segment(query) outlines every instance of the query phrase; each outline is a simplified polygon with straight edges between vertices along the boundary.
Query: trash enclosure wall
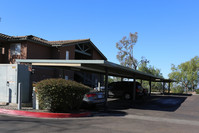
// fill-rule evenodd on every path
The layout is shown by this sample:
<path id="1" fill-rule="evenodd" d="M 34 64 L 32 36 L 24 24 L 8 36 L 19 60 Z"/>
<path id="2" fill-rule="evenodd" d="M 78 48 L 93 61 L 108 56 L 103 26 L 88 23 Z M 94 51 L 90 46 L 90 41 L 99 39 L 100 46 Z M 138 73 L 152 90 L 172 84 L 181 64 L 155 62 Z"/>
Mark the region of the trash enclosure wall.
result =
<path id="1" fill-rule="evenodd" d="M 20 81 L 21 85 L 21 89 L 22 101 L 23 103 L 27 103 L 31 102 L 31 94 L 32 92 L 30 86 L 30 72 L 28 71 L 28 67 L 24 65 L 12 64 L 0 64 L 0 102 L 11 103 L 17 103 L 18 89 L 18 84 Z"/>

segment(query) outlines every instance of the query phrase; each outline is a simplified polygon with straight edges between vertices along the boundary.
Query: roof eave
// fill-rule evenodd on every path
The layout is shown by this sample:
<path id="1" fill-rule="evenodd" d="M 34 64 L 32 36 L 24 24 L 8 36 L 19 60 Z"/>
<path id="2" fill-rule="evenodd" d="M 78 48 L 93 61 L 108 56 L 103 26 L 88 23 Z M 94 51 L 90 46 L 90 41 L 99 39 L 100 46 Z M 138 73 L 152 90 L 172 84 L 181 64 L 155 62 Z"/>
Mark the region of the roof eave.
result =
<path id="1" fill-rule="evenodd" d="M 90 41 L 90 42 L 95 49 L 104 59 L 105 60 L 107 61 L 107 59 L 97 47 L 93 44 L 91 40 Z"/>

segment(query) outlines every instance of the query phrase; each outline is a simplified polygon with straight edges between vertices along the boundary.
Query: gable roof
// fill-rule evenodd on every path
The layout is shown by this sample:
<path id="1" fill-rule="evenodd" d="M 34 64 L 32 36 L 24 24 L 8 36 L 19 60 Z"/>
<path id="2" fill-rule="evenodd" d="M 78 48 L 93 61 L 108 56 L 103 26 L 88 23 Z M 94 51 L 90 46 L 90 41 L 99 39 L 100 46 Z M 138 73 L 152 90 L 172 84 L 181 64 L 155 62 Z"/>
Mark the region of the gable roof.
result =
<path id="1" fill-rule="evenodd" d="M 62 45 L 74 43 L 79 43 L 87 41 L 90 41 L 90 39 L 79 39 L 77 40 L 67 40 L 53 41 L 47 41 L 53 46 Z"/>
<path id="2" fill-rule="evenodd" d="M 33 42 L 52 47 L 66 46 L 71 45 L 75 45 L 81 43 L 88 43 L 86 42 L 90 43 L 93 48 L 106 60 L 107 60 L 107 59 L 98 48 L 94 45 L 90 39 L 83 39 L 71 40 L 67 40 L 53 41 L 49 41 L 42 38 L 37 37 L 32 35 L 20 36 L 11 36 L 4 34 L 0 33 L 0 40 L 3 40 L 12 41 L 10 42 L 15 41 L 22 41 L 24 40 Z"/>
<path id="3" fill-rule="evenodd" d="M 91 46 L 105 59 L 103 60 L 107 60 L 107 59 L 99 49 L 94 45 L 90 39 L 80 39 L 76 40 L 68 40 L 54 41 L 48 41 L 50 45 L 51 44 L 52 47 L 63 46 L 64 47 L 65 46 L 74 45 L 82 43 L 90 43 Z"/>

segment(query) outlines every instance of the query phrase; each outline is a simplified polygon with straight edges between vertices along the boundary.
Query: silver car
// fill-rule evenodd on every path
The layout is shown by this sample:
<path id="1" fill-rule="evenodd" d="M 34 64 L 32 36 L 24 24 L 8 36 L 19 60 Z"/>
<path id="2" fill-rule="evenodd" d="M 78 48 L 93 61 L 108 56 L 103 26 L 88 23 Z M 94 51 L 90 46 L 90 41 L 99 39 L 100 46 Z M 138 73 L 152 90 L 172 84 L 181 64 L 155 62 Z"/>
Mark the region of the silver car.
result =
<path id="1" fill-rule="evenodd" d="M 83 99 L 83 103 L 89 105 L 103 104 L 105 101 L 105 92 L 103 91 L 94 91 L 94 90 L 86 94 L 85 95 Z"/>

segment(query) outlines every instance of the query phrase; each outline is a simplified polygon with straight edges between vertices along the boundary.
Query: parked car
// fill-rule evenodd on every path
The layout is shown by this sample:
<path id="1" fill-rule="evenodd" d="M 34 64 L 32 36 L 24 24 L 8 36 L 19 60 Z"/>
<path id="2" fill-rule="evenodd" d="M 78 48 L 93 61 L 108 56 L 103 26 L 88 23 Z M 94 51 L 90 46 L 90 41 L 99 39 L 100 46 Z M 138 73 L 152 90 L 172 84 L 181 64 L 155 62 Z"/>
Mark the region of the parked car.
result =
<path id="1" fill-rule="evenodd" d="M 86 94 L 85 95 L 83 99 L 83 106 L 87 106 L 92 107 L 98 104 L 103 104 L 105 101 L 105 92 L 104 91 L 100 91 L 92 90 L 92 91 Z"/>
<path id="2" fill-rule="evenodd" d="M 105 86 L 100 86 L 102 87 L 95 87 L 94 90 L 99 91 L 105 91 Z"/>
<path id="3" fill-rule="evenodd" d="M 148 96 L 148 89 L 144 88 L 143 87 L 143 92 L 144 96 Z"/>
<path id="4" fill-rule="evenodd" d="M 125 100 L 129 100 L 132 99 L 133 95 L 134 82 L 130 81 L 132 82 L 128 81 L 123 81 L 119 82 L 113 82 L 108 85 L 109 91 L 109 95 L 111 95 L 111 94 L 115 97 L 119 97 L 125 99 Z M 143 88 L 139 82 L 136 82 L 136 98 L 140 98 L 144 95 Z"/>

